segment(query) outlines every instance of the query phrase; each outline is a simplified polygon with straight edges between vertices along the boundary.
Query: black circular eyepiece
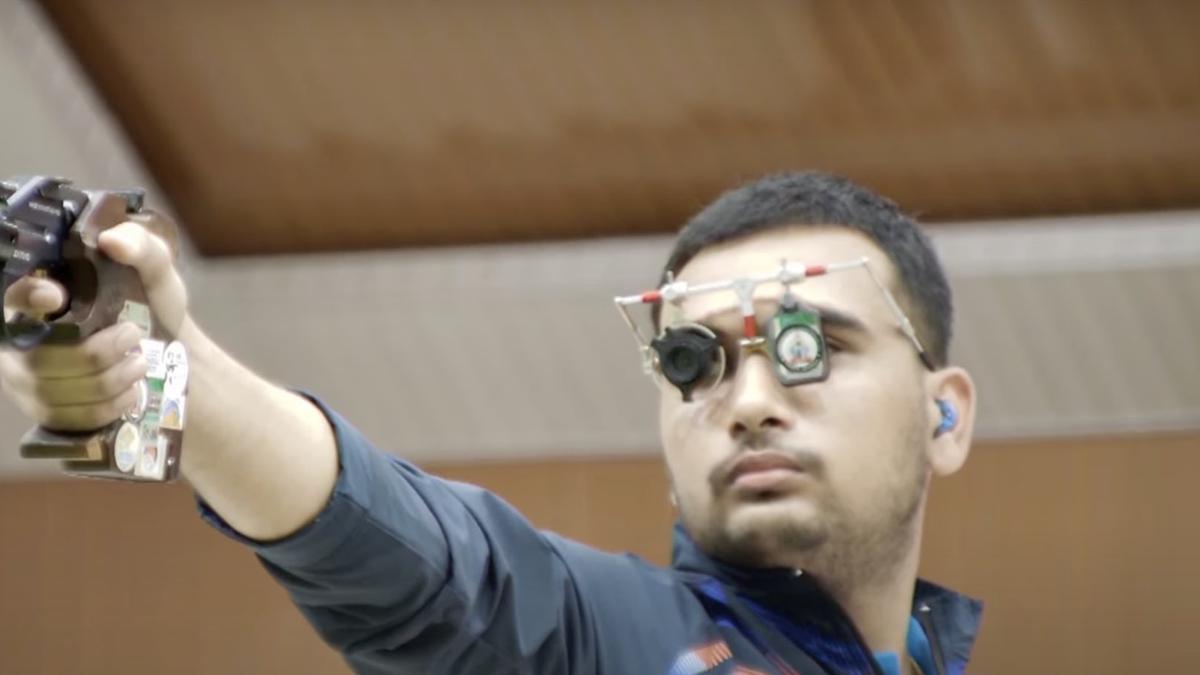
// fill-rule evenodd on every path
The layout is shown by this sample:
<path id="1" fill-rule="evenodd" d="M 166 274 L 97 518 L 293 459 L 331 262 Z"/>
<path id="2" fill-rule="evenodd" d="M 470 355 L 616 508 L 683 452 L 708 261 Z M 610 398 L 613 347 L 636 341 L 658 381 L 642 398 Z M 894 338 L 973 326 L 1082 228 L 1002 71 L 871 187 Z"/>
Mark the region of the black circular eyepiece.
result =
<path id="1" fill-rule="evenodd" d="M 658 355 L 659 368 L 666 379 L 681 391 L 684 401 L 690 401 L 693 390 L 707 382 L 721 363 L 721 348 L 715 336 L 697 326 L 686 326 L 675 328 L 666 328 L 663 334 L 651 342 L 651 346 Z"/>
<path id="2" fill-rule="evenodd" d="M 698 350 L 689 345 L 674 345 L 664 358 L 664 368 L 669 374 L 671 380 L 681 382 L 692 382 L 703 375 L 703 365 L 699 357 Z"/>

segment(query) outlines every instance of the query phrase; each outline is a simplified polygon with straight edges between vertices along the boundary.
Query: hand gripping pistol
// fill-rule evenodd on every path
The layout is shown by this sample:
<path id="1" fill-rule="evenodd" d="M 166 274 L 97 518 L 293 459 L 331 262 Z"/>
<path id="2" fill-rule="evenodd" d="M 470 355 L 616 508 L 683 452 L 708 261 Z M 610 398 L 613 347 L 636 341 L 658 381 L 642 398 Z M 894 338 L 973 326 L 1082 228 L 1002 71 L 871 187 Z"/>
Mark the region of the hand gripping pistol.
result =
<path id="1" fill-rule="evenodd" d="M 67 290 L 68 305 L 50 316 L 16 314 L 5 317 L 0 330 L 0 344 L 25 351 L 41 344 L 75 343 L 112 324 L 129 320 L 143 331 L 139 349 L 149 364 L 148 374 L 137 384 L 138 399 L 134 407 L 106 427 L 86 432 L 65 432 L 36 427 L 24 434 L 20 448 L 22 457 L 60 459 L 66 473 L 83 476 L 151 482 L 173 481 L 179 473 L 186 407 L 188 357 L 183 345 L 170 336 L 152 313 L 137 271 L 108 259 L 97 247 L 99 233 L 124 221 L 136 221 L 165 240 L 176 253 L 179 239 L 174 224 L 163 215 L 143 209 L 143 191 L 85 191 L 72 186 L 68 180 L 38 176 L 0 181 L 0 267 L 4 293 L 16 281 L 27 276 L 49 277 Z"/>

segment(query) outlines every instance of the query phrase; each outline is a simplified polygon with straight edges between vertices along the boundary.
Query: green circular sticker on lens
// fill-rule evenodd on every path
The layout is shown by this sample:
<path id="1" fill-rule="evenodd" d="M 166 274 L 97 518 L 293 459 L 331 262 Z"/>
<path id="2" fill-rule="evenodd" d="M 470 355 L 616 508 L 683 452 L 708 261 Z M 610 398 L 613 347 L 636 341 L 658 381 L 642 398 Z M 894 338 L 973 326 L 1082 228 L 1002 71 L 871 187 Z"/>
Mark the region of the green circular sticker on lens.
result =
<path id="1" fill-rule="evenodd" d="M 776 341 L 776 355 L 779 362 L 788 370 L 792 372 L 805 372 L 810 371 L 819 365 L 822 355 L 822 343 L 820 338 L 813 329 L 805 325 L 794 325 L 783 332 Z"/>

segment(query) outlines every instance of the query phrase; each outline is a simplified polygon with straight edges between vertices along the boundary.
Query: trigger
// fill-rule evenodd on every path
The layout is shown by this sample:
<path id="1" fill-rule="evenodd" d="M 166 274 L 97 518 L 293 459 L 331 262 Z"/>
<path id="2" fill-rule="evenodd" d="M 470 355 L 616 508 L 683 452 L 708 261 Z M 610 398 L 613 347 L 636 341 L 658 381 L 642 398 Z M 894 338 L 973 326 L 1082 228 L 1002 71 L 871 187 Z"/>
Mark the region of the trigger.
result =
<path id="1" fill-rule="evenodd" d="M 40 320 L 22 322 L 23 316 L 19 314 L 14 317 L 14 322 L 8 323 L 9 344 L 21 351 L 27 351 L 37 346 L 44 340 L 51 330 L 50 324 Z M 19 326 L 19 332 L 14 332 L 13 328 Z"/>
<path id="2" fill-rule="evenodd" d="M 49 276 L 45 268 L 36 268 L 31 274 L 32 277 L 40 279 L 45 279 Z M 30 313 L 28 316 L 32 321 L 45 322 L 45 313 Z"/>

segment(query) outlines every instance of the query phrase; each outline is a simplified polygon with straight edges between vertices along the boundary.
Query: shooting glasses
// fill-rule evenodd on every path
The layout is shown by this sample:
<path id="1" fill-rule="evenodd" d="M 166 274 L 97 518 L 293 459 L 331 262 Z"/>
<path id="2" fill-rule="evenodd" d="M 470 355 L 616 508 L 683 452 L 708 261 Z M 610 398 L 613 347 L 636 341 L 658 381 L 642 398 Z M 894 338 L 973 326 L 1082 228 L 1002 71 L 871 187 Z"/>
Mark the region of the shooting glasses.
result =
<path id="1" fill-rule="evenodd" d="M 794 264 L 783 260 L 777 269 L 767 274 L 695 284 L 674 280 L 670 272 L 663 287 L 640 294 L 613 298 L 617 308 L 638 342 L 644 371 L 658 381 L 664 379 L 679 390 L 685 403 L 711 390 L 723 379 L 729 360 L 740 355 L 726 353 L 734 346 L 725 346 L 713 330 L 699 323 L 683 323 L 664 327 L 655 339 L 647 341 L 627 309 L 632 305 L 678 304 L 687 298 L 704 294 L 731 291 L 736 294 L 743 319 L 743 330 L 736 347 L 742 356 L 760 350 L 770 359 L 775 376 L 785 387 L 823 381 L 828 377 L 830 368 L 826 338 L 821 326 L 821 312 L 800 301 L 791 291 L 791 287 L 809 278 L 842 271 L 862 269 L 882 294 L 901 331 L 912 344 L 925 368 L 935 370 L 911 323 L 891 293 L 870 268 L 868 257 L 859 260 L 821 265 Z M 760 335 L 754 311 L 754 294 L 759 285 L 779 282 L 785 290 L 776 313 L 769 322 L 766 336 Z"/>

